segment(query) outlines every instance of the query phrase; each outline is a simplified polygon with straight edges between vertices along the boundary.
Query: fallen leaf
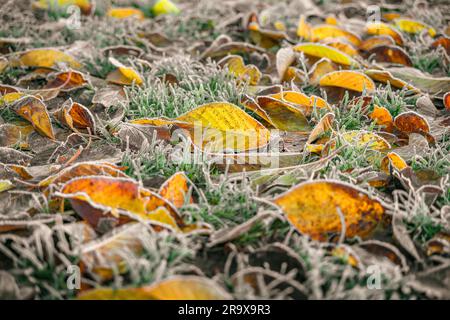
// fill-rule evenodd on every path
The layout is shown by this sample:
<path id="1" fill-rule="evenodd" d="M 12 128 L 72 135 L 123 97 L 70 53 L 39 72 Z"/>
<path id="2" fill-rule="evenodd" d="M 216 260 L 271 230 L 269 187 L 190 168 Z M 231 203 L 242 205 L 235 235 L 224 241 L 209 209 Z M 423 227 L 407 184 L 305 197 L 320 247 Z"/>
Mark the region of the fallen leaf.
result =
<path id="1" fill-rule="evenodd" d="M 380 202 L 369 197 L 366 193 L 359 189 L 342 182 L 321 180 L 315 180 L 302 183 L 275 198 L 274 203 L 278 205 L 283 211 L 293 226 L 301 232 L 310 236 L 315 240 L 327 240 L 330 236 L 338 234 L 345 231 L 345 236 L 350 238 L 357 236 L 367 238 L 382 219 L 384 214 L 384 209 Z"/>
<path id="2" fill-rule="evenodd" d="M 120 8 L 112 8 L 107 11 L 106 15 L 113 18 L 119 19 L 134 18 L 139 19 L 141 20 L 145 18 L 145 17 L 144 13 L 140 10 L 136 8 L 130 7 L 122 7 Z"/>
<path id="3" fill-rule="evenodd" d="M 313 43 L 301 43 L 294 47 L 294 51 L 303 52 L 304 54 L 318 58 L 327 58 L 335 63 L 347 66 L 359 67 L 359 63 L 351 57 L 335 48 L 323 44 Z"/>
<path id="4" fill-rule="evenodd" d="M 393 130 L 394 123 L 393 122 L 393 118 L 389 111 L 389 110 L 384 107 L 381 107 L 377 105 L 374 105 L 374 108 L 371 114 L 370 113 L 370 118 L 374 120 L 375 124 L 380 125 L 378 126 L 383 126 L 383 129 L 387 132 L 392 132 Z"/>
<path id="5" fill-rule="evenodd" d="M 61 51 L 54 49 L 48 48 L 50 49 L 33 49 L 20 54 L 18 58 L 13 58 L 11 62 L 10 62 L 12 66 L 21 66 L 41 68 L 57 68 L 58 65 L 65 65 L 71 68 L 77 69 L 81 68 L 82 65 L 71 56 Z"/>
<path id="6" fill-rule="evenodd" d="M 310 69 L 309 73 L 308 73 L 311 84 L 318 85 L 320 80 L 324 75 L 334 71 L 338 71 L 338 68 L 336 64 L 335 64 L 330 60 L 326 58 L 322 58 L 313 65 Z"/>
<path id="7" fill-rule="evenodd" d="M 125 66 L 117 60 L 111 57 L 110 56 L 109 60 L 117 69 L 108 74 L 106 79 L 108 82 L 120 85 L 125 85 L 127 86 L 135 84 L 138 85 L 142 85 L 143 83 L 142 77 L 133 69 Z"/>
<path id="8" fill-rule="evenodd" d="M 415 34 L 420 33 L 421 31 L 426 29 L 431 37 L 434 37 L 436 34 L 436 30 L 428 25 L 424 23 L 415 20 L 403 18 L 399 18 L 394 20 L 395 25 L 401 30 L 408 33 Z"/>
<path id="9" fill-rule="evenodd" d="M 166 14 L 176 14 L 180 13 L 180 10 L 172 1 L 168 0 L 159 0 L 153 5 L 152 9 L 152 13 L 156 16 Z"/>
<path id="10" fill-rule="evenodd" d="M 311 25 L 306 22 L 306 20 L 305 15 L 301 14 L 300 17 L 297 28 L 296 32 L 297 36 L 306 40 L 311 40 L 311 33 L 312 33 L 311 29 L 312 29 Z"/>
<path id="11" fill-rule="evenodd" d="M 159 190 L 159 194 L 164 198 L 170 202 L 177 208 L 181 208 L 186 202 L 193 203 L 192 197 L 186 201 L 186 199 L 188 192 L 188 179 L 184 172 L 177 172 L 164 182 L 164 183 Z"/>
<path id="12" fill-rule="evenodd" d="M 54 116 L 63 124 L 67 126 L 75 132 L 79 131 L 76 129 L 89 129 L 91 134 L 94 134 L 96 129 L 95 124 L 94 116 L 89 109 L 84 106 L 69 99 L 61 108 L 54 112 Z"/>
<path id="13" fill-rule="evenodd" d="M 12 189 L 14 186 L 11 182 L 12 181 L 6 180 L 0 180 L 0 193 L 1 193 L 8 190 Z"/>
<path id="14" fill-rule="evenodd" d="M 400 131 L 407 134 L 414 133 L 430 133 L 430 127 L 427 120 L 423 117 L 417 113 L 412 111 L 408 111 L 400 114 L 394 118 L 394 123 L 395 127 Z"/>
<path id="15" fill-rule="evenodd" d="M 364 51 L 368 51 L 378 46 L 383 45 L 387 46 L 394 45 L 395 45 L 395 42 L 391 36 L 387 35 L 382 35 L 378 36 L 373 36 L 366 39 L 362 41 L 359 47 L 359 49 Z"/>
<path id="16" fill-rule="evenodd" d="M 398 46 L 388 45 L 379 45 L 367 51 L 367 57 L 372 57 L 378 62 L 401 64 L 407 66 L 412 66 L 413 64 L 411 59 L 404 49 L 403 49 Z"/>
<path id="17" fill-rule="evenodd" d="M 178 117 L 175 120 L 190 124 L 191 136 L 195 145 L 208 149 L 212 152 L 227 150 L 242 151 L 258 148 L 264 146 L 269 142 L 270 134 L 268 130 L 257 121 L 248 115 L 240 108 L 232 104 L 224 102 L 215 102 L 200 106 Z"/>
<path id="18" fill-rule="evenodd" d="M 400 156 L 394 152 L 390 152 L 382 159 L 381 166 L 381 170 L 385 173 L 389 175 L 391 173 L 390 168 L 392 168 L 400 172 L 408 166 L 405 160 Z"/>
<path id="19" fill-rule="evenodd" d="M 375 133 L 371 132 L 353 130 L 351 131 L 344 132 L 341 136 L 347 143 L 354 144 L 357 146 L 362 147 L 366 146 L 371 149 L 380 151 L 390 149 L 391 147 L 389 143 L 383 138 Z"/>
<path id="20" fill-rule="evenodd" d="M 317 41 L 322 40 L 328 38 L 338 38 L 342 37 L 349 41 L 350 43 L 358 47 L 360 45 L 361 41 L 360 37 L 357 35 L 340 27 L 333 25 L 320 25 L 312 28 L 311 31 L 313 41 Z"/>
<path id="21" fill-rule="evenodd" d="M 122 177 L 126 179 L 127 175 L 121 171 L 118 167 L 109 163 L 97 162 L 81 162 L 73 165 L 69 167 L 63 169 L 57 173 L 48 177 L 38 183 L 39 187 L 46 187 L 52 184 L 63 184 L 77 177 L 97 176 L 101 176 Z"/>
<path id="22" fill-rule="evenodd" d="M 262 96 L 257 98 L 257 103 L 260 109 L 266 114 L 269 121 L 275 128 L 285 131 L 309 131 L 310 127 L 306 118 L 301 109 L 297 108 L 290 104 L 274 98 L 269 96 Z"/>
<path id="23" fill-rule="evenodd" d="M 228 300 L 232 297 L 213 281 L 206 278 L 194 276 L 173 276 L 173 277 L 157 282 L 147 287 L 118 289 L 106 288 L 99 288 L 83 292 L 78 295 L 78 299 L 85 300 L 174 300 Z"/>
<path id="24" fill-rule="evenodd" d="M 359 92 L 367 91 L 371 92 L 375 90 L 375 85 L 373 81 L 369 77 L 363 73 L 357 71 L 343 70 L 341 71 L 337 71 L 331 72 L 323 76 L 319 81 L 320 86 L 325 86 L 338 87 Z"/>
<path id="25" fill-rule="evenodd" d="M 262 74 L 256 66 L 252 65 L 245 65 L 242 57 L 235 55 L 231 55 L 222 59 L 218 64 L 225 67 L 235 76 L 239 79 L 249 83 L 251 85 L 257 85 L 261 78 Z"/>
<path id="26" fill-rule="evenodd" d="M 403 38 L 400 32 L 399 32 L 391 26 L 385 23 L 381 22 L 373 22 L 371 23 L 367 23 L 366 28 L 366 32 L 371 35 L 386 35 L 392 37 L 396 44 L 400 46 L 403 46 L 404 42 Z"/>
<path id="27" fill-rule="evenodd" d="M 15 102 L 11 107 L 13 111 L 26 120 L 30 122 L 37 132 L 38 132 L 42 135 L 54 140 L 55 137 L 49 114 L 46 105 L 40 100 L 31 96 L 27 96 Z"/>

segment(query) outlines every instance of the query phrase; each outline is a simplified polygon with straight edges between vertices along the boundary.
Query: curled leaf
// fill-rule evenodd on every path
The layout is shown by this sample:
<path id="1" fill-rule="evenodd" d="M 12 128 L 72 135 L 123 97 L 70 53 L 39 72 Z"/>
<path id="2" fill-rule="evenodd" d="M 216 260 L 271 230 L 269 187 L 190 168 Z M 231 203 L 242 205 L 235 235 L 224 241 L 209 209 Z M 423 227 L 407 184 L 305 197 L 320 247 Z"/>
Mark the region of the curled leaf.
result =
<path id="1" fill-rule="evenodd" d="M 31 96 L 27 96 L 14 103 L 12 110 L 20 116 L 29 121 L 34 128 L 38 132 L 42 135 L 47 137 L 53 140 L 55 137 L 49 114 L 46 105 L 40 100 Z"/>

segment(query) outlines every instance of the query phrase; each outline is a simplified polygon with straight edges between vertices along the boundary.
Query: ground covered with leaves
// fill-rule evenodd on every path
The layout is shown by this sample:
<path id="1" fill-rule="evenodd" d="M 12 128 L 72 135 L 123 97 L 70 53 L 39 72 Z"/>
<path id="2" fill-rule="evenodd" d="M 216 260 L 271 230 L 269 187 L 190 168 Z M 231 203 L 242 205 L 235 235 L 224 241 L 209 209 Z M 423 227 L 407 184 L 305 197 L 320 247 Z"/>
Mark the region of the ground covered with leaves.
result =
<path id="1" fill-rule="evenodd" d="M 450 113 L 450 8 L 446 1 L 299 1 L 225 0 L 221 1 L 81 0 L 3 0 L 0 11 L 0 299 L 450 299 L 450 191 L 449 187 Z"/>

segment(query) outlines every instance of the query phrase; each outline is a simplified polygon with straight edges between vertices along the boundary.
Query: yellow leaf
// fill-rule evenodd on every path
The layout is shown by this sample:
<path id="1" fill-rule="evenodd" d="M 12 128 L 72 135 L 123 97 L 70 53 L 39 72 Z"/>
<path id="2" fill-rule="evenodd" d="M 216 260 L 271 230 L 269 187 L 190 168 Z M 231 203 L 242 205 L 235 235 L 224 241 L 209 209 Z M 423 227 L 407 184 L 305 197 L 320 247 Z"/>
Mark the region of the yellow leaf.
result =
<path id="1" fill-rule="evenodd" d="M 366 193 L 359 189 L 342 182 L 321 180 L 317 180 L 303 183 L 296 186 L 274 199 L 274 203 L 278 205 L 283 211 L 293 226 L 303 233 L 308 235 L 315 240 L 323 240 L 327 241 L 332 236 L 339 236 L 345 229 L 345 236 L 350 238 L 355 236 L 368 237 L 382 219 L 384 213 L 384 209 L 380 202 L 369 197 Z"/>
<path id="2" fill-rule="evenodd" d="M 272 125 L 276 128 L 285 131 L 309 131 L 310 127 L 306 118 L 301 109 L 280 100 L 275 99 L 269 96 L 262 96 L 257 98 L 257 103 L 261 109 L 266 113 L 269 120 Z"/>
<path id="3" fill-rule="evenodd" d="M 6 180 L 0 180 L 0 193 L 1 193 L 8 190 L 12 189 L 14 186 L 11 182 L 12 181 Z"/>
<path id="4" fill-rule="evenodd" d="M 136 71 L 131 68 L 127 67 L 122 64 L 117 60 L 111 57 L 109 59 L 112 64 L 117 67 L 117 69 L 108 74 L 106 80 L 111 83 L 122 85 L 132 85 L 133 83 L 137 85 L 142 85 L 143 81 L 140 75 Z"/>
<path id="5" fill-rule="evenodd" d="M 371 149 L 380 151 L 392 148 L 391 147 L 390 144 L 383 138 L 375 133 L 371 132 L 352 130 L 353 131 L 348 131 L 342 134 L 342 138 L 348 143 L 353 144 L 359 147 L 364 147 L 366 146 Z"/>
<path id="6" fill-rule="evenodd" d="M 63 64 L 67 66 L 72 68 L 77 69 L 81 68 L 81 64 L 77 61 L 71 56 L 63 52 L 56 49 L 32 49 L 21 54 L 18 58 L 12 59 L 11 64 L 13 66 L 21 66 L 43 68 L 55 68 L 59 64 Z"/>
<path id="7" fill-rule="evenodd" d="M 337 65 L 335 64 L 327 58 L 323 58 L 318 61 L 311 67 L 308 76 L 309 74 L 309 79 L 311 83 L 315 85 L 319 84 L 319 81 L 324 75 L 334 71 L 337 71 L 338 69 Z"/>
<path id="8" fill-rule="evenodd" d="M 181 11 L 180 10 L 172 1 L 168 0 L 158 0 L 155 4 L 152 9 L 153 14 L 157 16 L 159 15 L 166 14 L 177 14 Z"/>
<path id="9" fill-rule="evenodd" d="M 125 7 L 121 8 L 113 8 L 109 9 L 106 15 L 117 19 L 123 19 L 127 18 L 134 17 L 141 20 L 145 18 L 144 13 L 140 10 L 136 8 L 130 7 Z"/>
<path id="10" fill-rule="evenodd" d="M 358 55 L 358 51 L 350 44 L 343 41 L 340 41 L 335 40 L 331 41 L 325 42 L 325 44 L 331 47 L 335 48 L 348 55 L 351 57 L 357 56 Z"/>
<path id="11" fill-rule="evenodd" d="M 327 58 L 332 61 L 341 65 L 359 67 L 359 63 L 351 57 L 337 49 L 323 44 L 315 43 L 303 43 L 298 45 L 293 48 L 295 51 L 302 52 L 307 55 L 308 55 L 320 58 Z"/>
<path id="12" fill-rule="evenodd" d="M 358 47 L 360 45 L 361 41 L 360 37 L 355 34 L 351 32 L 341 28 L 334 25 L 318 25 L 320 26 L 313 27 L 311 31 L 312 35 L 312 40 L 315 41 L 322 40 L 328 38 L 337 38 L 341 37 L 346 39 L 352 44 Z"/>
<path id="13" fill-rule="evenodd" d="M 414 20 L 404 18 L 400 18 L 394 20 L 395 25 L 401 30 L 408 33 L 415 34 L 420 33 L 422 30 L 427 29 L 430 36 L 433 37 L 436 35 L 436 30 L 428 25 L 424 23 Z"/>
<path id="14" fill-rule="evenodd" d="M 421 91 L 420 90 L 409 84 L 401 79 L 395 77 L 388 71 L 382 70 L 370 69 L 364 71 L 366 75 L 367 75 L 372 79 L 379 82 L 387 84 L 389 83 L 392 86 L 396 88 L 402 89 L 405 87 L 409 90 L 419 93 Z"/>
<path id="15" fill-rule="evenodd" d="M 252 65 L 245 65 L 243 58 L 240 56 L 234 55 L 230 55 L 221 60 L 218 64 L 226 66 L 230 72 L 239 79 L 243 80 L 251 85 L 257 85 L 261 78 L 262 74 L 256 66 Z"/>
<path id="16" fill-rule="evenodd" d="M 391 26 L 385 23 L 379 22 L 374 22 L 370 23 L 367 23 L 366 28 L 366 32 L 371 35 L 387 35 L 393 38 L 397 45 L 402 46 L 403 46 L 404 43 L 402 35 L 396 30 Z"/>
<path id="17" fill-rule="evenodd" d="M 338 22 L 335 15 L 331 14 L 333 15 L 328 15 L 325 20 L 325 23 L 329 25 L 337 25 L 338 23 Z"/>
<path id="18" fill-rule="evenodd" d="M 149 286 L 137 288 L 124 288 L 120 289 L 106 288 L 99 288 L 83 292 L 78 295 L 78 299 L 87 300 L 175 300 L 228 300 L 232 297 L 213 281 L 204 277 L 192 276 L 173 276 L 173 277 L 157 282 Z"/>
<path id="19" fill-rule="evenodd" d="M 387 174 L 390 174 L 390 167 L 398 171 L 400 171 L 404 169 L 408 166 L 405 160 L 395 152 L 390 152 L 382 159 L 381 166 L 381 170 Z"/>
<path id="20" fill-rule="evenodd" d="M 295 91 L 284 91 L 279 93 L 270 95 L 272 98 L 288 102 L 288 103 L 292 104 L 302 110 L 305 116 L 309 116 L 314 110 L 314 108 L 331 110 L 331 108 L 327 102 L 323 99 L 314 95 L 309 97 L 301 92 Z"/>
<path id="21" fill-rule="evenodd" d="M 4 95 L 0 98 L 1 103 L 0 104 L 6 103 L 7 104 L 14 102 L 27 95 L 25 93 L 17 92 L 11 92 L 13 93 L 8 93 Z"/>
<path id="22" fill-rule="evenodd" d="M 69 6 L 74 5 L 78 6 L 84 14 L 89 14 L 92 10 L 93 6 L 90 0 L 39 0 L 32 3 L 32 7 L 38 9 L 43 9 L 47 10 L 50 9 L 54 10 L 60 8 L 64 8 Z"/>
<path id="23" fill-rule="evenodd" d="M 311 38 L 311 27 L 306 21 L 305 15 L 301 15 L 299 19 L 297 30 L 296 32 L 298 37 L 302 38 L 306 40 L 310 40 Z"/>
<path id="24" fill-rule="evenodd" d="M 346 89 L 355 91 L 360 92 L 366 91 L 371 92 L 375 90 L 375 85 L 373 81 L 366 75 L 357 71 L 344 70 L 338 71 L 331 72 L 323 76 L 319 81 L 320 86 L 327 86 L 340 87 Z"/>
<path id="25" fill-rule="evenodd" d="M 130 179 L 106 176 L 92 176 L 88 177 L 81 177 L 73 179 L 67 182 L 56 195 L 60 197 L 69 199 L 75 211 L 92 226 L 97 227 L 99 222 L 102 217 L 116 218 L 120 224 L 140 219 L 147 220 L 152 220 L 151 212 L 162 207 L 166 208 L 179 224 L 183 226 L 182 220 L 177 214 L 174 206 L 159 195 L 141 187 L 138 183 Z"/>
<path id="26" fill-rule="evenodd" d="M 9 66 L 9 63 L 7 59 L 3 57 L 0 57 L 0 74 L 4 72 L 3 71 Z"/>
<path id="27" fill-rule="evenodd" d="M 256 120 L 251 117 L 238 107 L 230 103 L 224 102 L 215 102 L 200 106 L 175 119 L 193 125 L 193 132 L 191 129 L 191 134 L 194 144 L 206 148 L 211 148 L 210 151 L 213 152 L 228 150 L 241 151 L 258 148 L 264 146 L 269 142 L 270 134 L 266 128 Z"/>
<path id="28" fill-rule="evenodd" d="M 306 143 L 310 144 L 316 140 L 324 133 L 332 128 L 332 125 L 335 118 L 335 115 L 332 113 L 327 113 L 320 119 L 318 123 L 311 132 Z"/>

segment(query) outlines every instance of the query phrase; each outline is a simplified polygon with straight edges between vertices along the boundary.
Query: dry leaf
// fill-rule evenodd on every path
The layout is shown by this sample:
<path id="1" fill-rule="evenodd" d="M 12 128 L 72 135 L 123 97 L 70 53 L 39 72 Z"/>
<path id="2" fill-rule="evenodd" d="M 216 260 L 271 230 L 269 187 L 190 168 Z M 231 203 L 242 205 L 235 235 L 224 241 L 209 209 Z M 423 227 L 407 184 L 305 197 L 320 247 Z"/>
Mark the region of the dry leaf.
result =
<path id="1" fill-rule="evenodd" d="M 344 231 L 346 237 L 368 237 L 384 216 L 384 209 L 380 202 L 371 198 L 361 190 L 347 184 L 335 181 L 315 180 L 297 185 L 283 194 L 276 197 L 274 201 L 283 211 L 286 215 L 289 221 L 301 232 L 310 236 L 316 240 L 327 240 L 333 235 L 338 235 Z"/>
<path id="2" fill-rule="evenodd" d="M 35 129 L 38 132 L 42 135 L 47 137 L 53 140 L 55 137 L 49 114 L 46 105 L 40 100 L 31 96 L 27 96 L 15 102 L 12 108 L 13 111 L 31 123 L 31 124 Z"/>

